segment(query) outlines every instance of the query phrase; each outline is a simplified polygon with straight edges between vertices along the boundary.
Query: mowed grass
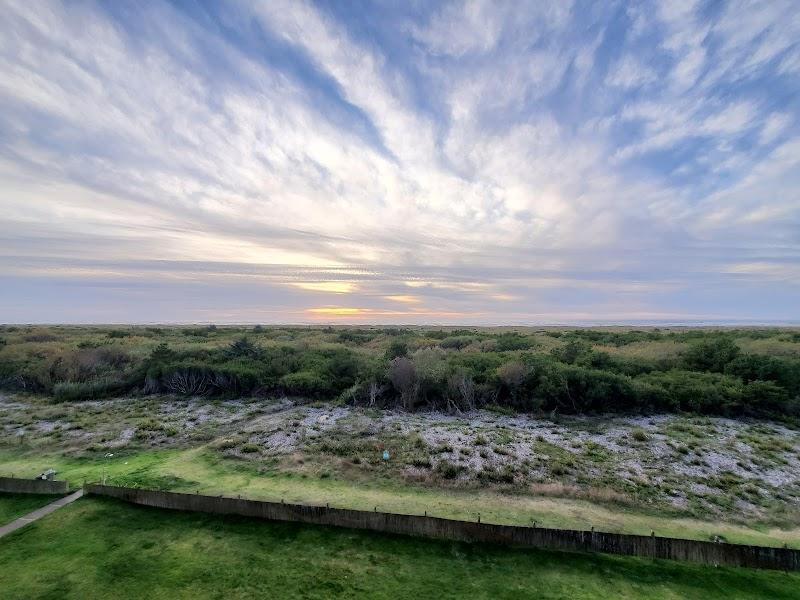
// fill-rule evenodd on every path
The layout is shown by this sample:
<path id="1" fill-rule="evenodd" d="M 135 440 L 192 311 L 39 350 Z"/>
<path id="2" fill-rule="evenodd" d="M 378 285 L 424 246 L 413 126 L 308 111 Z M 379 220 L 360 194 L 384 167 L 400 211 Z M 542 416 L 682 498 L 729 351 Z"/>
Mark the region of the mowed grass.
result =
<path id="1" fill-rule="evenodd" d="M 523 550 L 487 545 L 471 545 L 339 529 L 160 510 L 93 497 L 84 498 L 0 540 L 0 587 L 3 599 L 55 598 L 165 598 L 495 598 L 587 599 L 592 598 L 714 599 L 719 598 L 799 598 L 800 574 L 729 568 L 713 568 L 667 561 Z"/>
<path id="2" fill-rule="evenodd" d="M 28 513 L 57 500 L 61 496 L 55 495 L 17 494 L 0 492 L 0 525 L 6 524 Z"/>
<path id="3" fill-rule="evenodd" d="M 529 526 L 534 522 L 545 527 L 590 530 L 648 535 L 654 530 L 658 536 L 707 540 L 719 535 L 732 543 L 774 546 L 800 547 L 800 530 L 756 527 L 647 513 L 616 505 L 604 505 L 576 499 L 503 494 L 486 490 L 432 489 L 389 481 L 353 481 L 273 472 L 261 473 L 249 462 L 219 458 L 202 447 L 185 450 L 173 449 L 136 452 L 120 451 L 112 458 L 82 458 L 22 453 L 11 450 L 0 451 L 0 473 L 32 474 L 43 467 L 54 467 L 58 472 L 58 479 L 68 479 L 74 489 L 84 481 L 99 481 L 105 472 L 109 484 L 196 492 L 212 495 L 220 494 L 258 499 L 320 505 L 329 504 L 336 507 L 413 514 L 424 514 L 462 520 L 476 520 L 479 514 L 483 522 Z"/>

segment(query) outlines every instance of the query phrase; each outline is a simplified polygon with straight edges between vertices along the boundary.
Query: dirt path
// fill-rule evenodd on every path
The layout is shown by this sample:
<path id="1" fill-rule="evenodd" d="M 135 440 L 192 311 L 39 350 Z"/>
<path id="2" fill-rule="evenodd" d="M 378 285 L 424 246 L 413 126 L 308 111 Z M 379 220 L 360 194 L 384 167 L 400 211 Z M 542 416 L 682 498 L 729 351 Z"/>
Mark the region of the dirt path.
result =
<path id="1" fill-rule="evenodd" d="M 32 522 L 41 518 L 82 497 L 84 493 L 83 489 L 80 490 L 25 515 L 6 525 L 0 527 L 0 538 Z"/>

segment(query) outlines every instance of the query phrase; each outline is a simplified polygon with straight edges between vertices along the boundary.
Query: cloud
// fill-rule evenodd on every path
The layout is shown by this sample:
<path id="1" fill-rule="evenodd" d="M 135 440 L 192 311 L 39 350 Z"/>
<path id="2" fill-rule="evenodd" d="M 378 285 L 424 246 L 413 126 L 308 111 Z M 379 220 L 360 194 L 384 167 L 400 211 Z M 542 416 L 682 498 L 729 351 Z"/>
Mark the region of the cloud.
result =
<path id="1" fill-rule="evenodd" d="M 434 14 L 427 26 L 421 27 L 412 23 L 409 29 L 414 39 L 425 46 L 428 51 L 435 55 L 458 57 L 468 53 L 482 53 L 490 51 L 496 46 L 504 25 L 504 15 L 499 14 L 496 3 L 480 0 L 471 0 L 463 4 L 453 2 L 445 5 L 440 12 Z"/>
<path id="2" fill-rule="evenodd" d="M 614 68 L 609 74 L 606 80 L 607 85 L 618 87 L 627 88 L 637 87 L 654 82 L 657 78 L 656 73 L 650 68 L 644 65 L 634 57 L 630 55 L 626 55 L 616 64 Z"/>
<path id="3" fill-rule="evenodd" d="M 523 322 L 548 316 L 639 315 L 785 318 L 789 304 L 766 310 L 753 304 L 741 278 L 728 265 L 779 264 L 798 259 L 798 144 L 795 20 L 785 18 L 791 4 L 762 7 L 732 3 L 714 10 L 695 2 L 647 3 L 618 12 L 596 5 L 479 2 L 363 7 L 363 20 L 349 6 L 298 2 L 241 2 L 209 6 L 203 11 L 158 1 L 131 15 L 122 7 L 97 3 L 9 3 L 0 30 L 0 276 L 10 280 L 0 308 L 14 320 L 94 320 L 92 309 L 61 306 L 59 298 L 80 298 L 103 319 L 156 320 L 161 297 L 165 318 L 313 321 L 351 317 L 364 321 Z M 796 299 L 798 282 L 755 269 L 746 281 Z M 155 299 L 148 304 L 127 300 L 146 291 Z M 712 291 L 682 298 L 700 285 Z"/>
<path id="4" fill-rule="evenodd" d="M 747 101 L 741 101 L 729 105 L 720 111 L 714 113 L 707 117 L 703 122 L 701 128 L 703 132 L 711 135 L 726 134 L 737 134 L 742 132 L 751 126 L 757 115 L 757 109 L 753 102 Z"/>
<path id="5" fill-rule="evenodd" d="M 394 295 L 388 295 L 384 296 L 385 299 L 393 302 L 397 302 L 409 304 L 415 304 L 421 302 L 421 300 L 419 297 L 412 295 L 406 295 L 396 294 Z"/>
<path id="6" fill-rule="evenodd" d="M 356 286 L 353 282 L 339 281 L 319 281 L 315 282 L 297 282 L 290 284 L 301 289 L 314 291 L 335 293 L 338 294 L 345 294 L 350 293 L 356 290 Z"/>
<path id="7" fill-rule="evenodd" d="M 771 143 L 788 130 L 793 118 L 787 113 L 776 112 L 771 114 L 765 121 L 759 137 L 759 142 L 764 145 Z"/>

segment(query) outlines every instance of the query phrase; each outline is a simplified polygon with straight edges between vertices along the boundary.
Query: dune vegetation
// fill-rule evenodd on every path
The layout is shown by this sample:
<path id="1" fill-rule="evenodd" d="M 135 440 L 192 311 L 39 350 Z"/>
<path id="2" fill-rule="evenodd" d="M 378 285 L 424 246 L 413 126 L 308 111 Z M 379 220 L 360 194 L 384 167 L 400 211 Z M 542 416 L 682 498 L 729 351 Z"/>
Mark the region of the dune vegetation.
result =
<path id="1" fill-rule="evenodd" d="M 51 466 L 74 485 L 106 477 L 113 483 L 314 503 L 471 519 L 480 514 L 485 521 L 641 533 L 770 545 L 800 546 L 800 428 L 796 417 L 799 334 L 793 329 L 593 329 L 555 328 L 525 329 L 242 327 L 17 327 L 2 327 L 0 347 L 0 473 L 32 476 Z"/>
<path id="2" fill-rule="evenodd" d="M 0 389 L 46 394 L 57 401 L 91 399 L 131 394 L 167 393 L 188 396 L 294 396 L 370 406 L 455 411 L 491 406 L 514 412 L 553 412 L 561 414 L 655 412 L 685 412 L 708 415 L 772 417 L 796 417 L 800 410 L 800 331 L 776 329 L 527 329 L 239 327 L 211 326 L 184 328 L 134 327 L 120 328 L 56 327 L 5 327 L 0 330 Z"/>

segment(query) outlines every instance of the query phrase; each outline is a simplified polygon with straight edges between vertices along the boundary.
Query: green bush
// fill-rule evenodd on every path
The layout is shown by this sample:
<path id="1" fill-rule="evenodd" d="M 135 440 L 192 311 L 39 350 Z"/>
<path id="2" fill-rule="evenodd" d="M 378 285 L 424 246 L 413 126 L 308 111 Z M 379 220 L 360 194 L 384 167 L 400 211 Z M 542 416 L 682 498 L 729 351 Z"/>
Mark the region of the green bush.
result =
<path id="1" fill-rule="evenodd" d="M 225 351 L 226 356 L 232 358 L 243 358 L 256 359 L 261 358 L 263 354 L 263 350 L 251 342 L 245 337 L 243 337 L 230 344 L 230 346 Z"/>
<path id="2" fill-rule="evenodd" d="M 437 474 L 446 479 L 456 479 L 460 474 L 466 470 L 466 467 L 442 459 L 437 465 L 435 470 Z"/>
<path id="3" fill-rule="evenodd" d="M 599 330 L 541 331 L 529 334 L 508 331 L 435 329 L 424 331 L 396 328 L 270 328 L 259 333 L 260 346 L 241 336 L 257 334 L 257 329 L 197 327 L 80 331 L 23 328 L 15 335 L 9 327 L 1 329 L 5 345 L 0 344 L 0 389 L 50 394 L 60 400 L 103 397 L 137 389 L 145 392 L 208 395 L 286 394 L 317 399 L 339 399 L 348 403 L 453 411 L 486 408 L 506 415 L 518 412 L 596 413 L 687 412 L 706 414 L 791 417 L 800 413 L 800 358 L 792 356 L 793 333 L 779 330 L 647 330 L 613 331 Z M 660 340 L 689 346 L 682 354 L 664 358 L 642 358 L 637 350 L 613 352 L 607 348 Z M 774 340 L 781 354 L 743 354 L 737 342 L 747 349 L 746 339 Z M 401 358 L 407 367 L 408 382 L 390 376 L 389 362 Z M 138 331 L 146 339 L 129 341 L 124 348 L 109 343 L 109 338 L 127 337 Z M 537 350 L 541 333 L 562 340 L 548 344 L 556 350 Z M 761 352 L 772 352 L 770 344 L 759 346 Z M 25 342 L 59 342 L 33 346 Z"/>
<path id="4" fill-rule="evenodd" d="M 771 381 L 754 380 L 744 386 L 741 399 L 742 411 L 746 414 L 754 416 L 785 414 L 795 415 L 800 414 L 800 400 L 796 398 L 791 399 L 786 389 Z"/>
<path id="5" fill-rule="evenodd" d="M 506 352 L 522 350 L 527 350 L 534 347 L 536 344 L 534 340 L 515 332 L 500 335 L 494 339 L 496 339 L 496 350 L 499 352 Z"/>
<path id="6" fill-rule="evenodd" d="M 701 373 L 682 370 L 674 370 L 668 372 L 648 374 L 642 377 L 643 381 L 661 387 L 666 393 L 668 403 L 665 409 L 674 409 L 702 414 L 721 414 L 725 415 L 736 414 L 741 411 L 743 386 L 739 379 L 716 373 Z"/>
<path id="7" fill-rule="evenodd" d="M 439 346 L 444 349 L 452 349 L 459 350 L 467 346 L 473 342 L 475 338 L 468 336 L 453 336 L 443 339 L 439 344 Z"/>
<path id="8" fill-rule="evenodd" d="M 286 394 L 290 395 L 315 397 L 330 391 L 330 386 L 321 376 L 316 373 L 307 371 L 301 371 L 284 375 L 280 380 L 280 384 Z"/>
<path id="9" fill-rule="evenodd" d="M 400 339 L 396 339 L 391 342 L 385 354 L 387 361 L 391 361 L 395 358 L 407 356 L 408 352 L 407 344 L 404 340 Z"/>
<path id="10" fill-rule="evenodd" d="M 788 394 L 792 396 L 800 395 L 800 360 L 781 357 L 748 354 L 739 356 L 727 364 L 725 368 L 726 374 L 741 378 L 744 383 L 748 383 L 759 380 L 773 382 L 785 389 Z"/>
<path id="11" fill-rule="evenodd" d="M 488 483 L 500 483 L 509 484 L 514 482 L 515 472 L 514 468 L 510 465 L 506 465 L 499 470 L 491 467 L 484 467 L 477 475 L 480 481 Z"/>
<path id="12" fill-rule="evenodd" d="M 559 409 L 565 412 L 577 413 L 584 412 L 624 412 L 638 409 L 636 389 L 630 378 L 610 372 L 573 365 L 553 365 L 541 375 L 535 391 L 543 400 L 543 409 Z"/>
<path id="13" fill-rule="evenodd" d="M 98 380 L 100 381 L 80 382 L 63 382 L 56 384 L 53 389 L 53 395 L 56 401 L 73 401 L 105 398 L 123 391 L 123 386 L 119 381 L 107 380 Z"/>
<path id="14" fill-rule="evenodd" d="M 740 355 L 741 351 L 730 336 L 705 339 L 693 344 L 683 356 L 684 365 L 690 371 L 705 371 L 721 373 L 725 371 L 726 366 Z"/>

